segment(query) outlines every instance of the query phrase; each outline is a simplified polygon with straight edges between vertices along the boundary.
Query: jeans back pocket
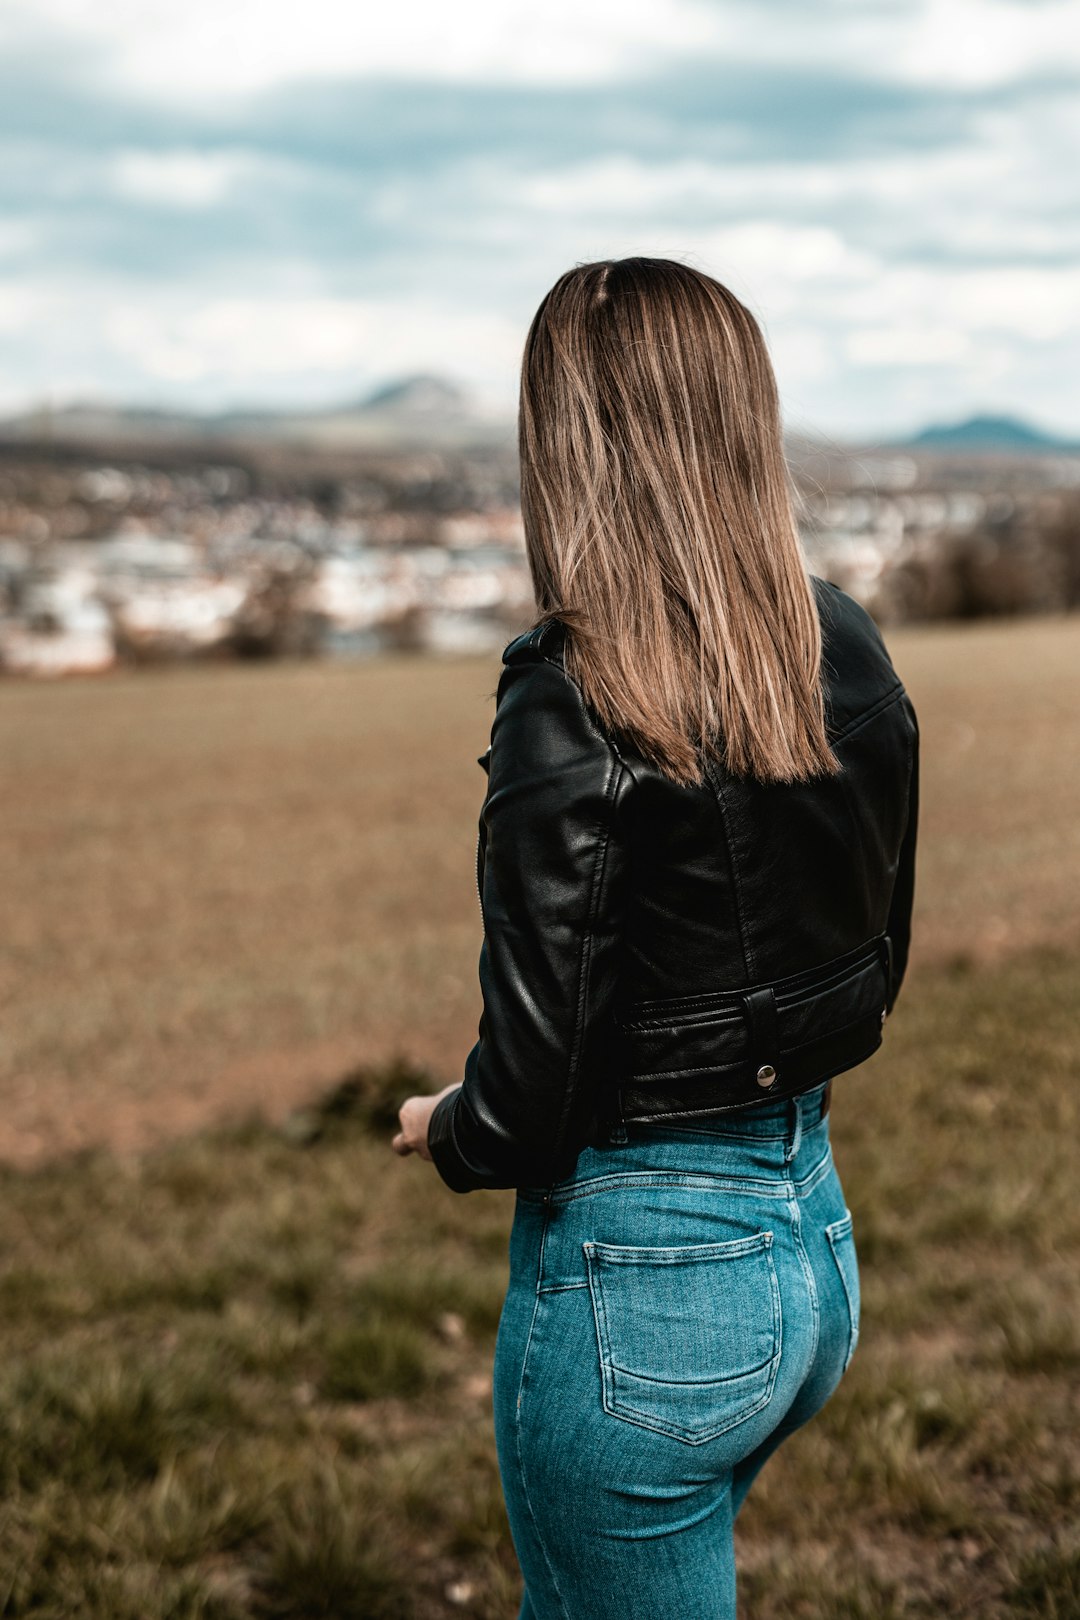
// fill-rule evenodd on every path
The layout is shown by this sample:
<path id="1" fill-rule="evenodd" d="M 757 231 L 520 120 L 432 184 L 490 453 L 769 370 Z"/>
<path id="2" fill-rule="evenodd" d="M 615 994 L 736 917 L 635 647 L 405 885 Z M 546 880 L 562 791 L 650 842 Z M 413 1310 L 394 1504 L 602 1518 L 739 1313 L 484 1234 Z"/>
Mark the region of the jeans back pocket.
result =
<path id="1" fill-rule="evenodd" d="M 611 1414 L 692 1444 L 714 1439 L 758 1413 L 770 1400 L 780 1358 L 782 1330 L 780 1292 L 772 1252 L 773 1232 L 763 1231 L 734 1240 L 677 1247 L 630 1247 L 587 1241 L 583 1244 L 597 1333 L 604 1409 Z"/>
<path id="2" fill-rule="evenodd" d="M 851 1211 L 846 1209 L 845 1216 L 825 1227 L 827 1238 L 842 1281 L 848 1309 L 849 1331 L 848 1346 L 843 1365 L 846 1372 L 858 1342 L 860 1323 L 860 1282 Z"/>

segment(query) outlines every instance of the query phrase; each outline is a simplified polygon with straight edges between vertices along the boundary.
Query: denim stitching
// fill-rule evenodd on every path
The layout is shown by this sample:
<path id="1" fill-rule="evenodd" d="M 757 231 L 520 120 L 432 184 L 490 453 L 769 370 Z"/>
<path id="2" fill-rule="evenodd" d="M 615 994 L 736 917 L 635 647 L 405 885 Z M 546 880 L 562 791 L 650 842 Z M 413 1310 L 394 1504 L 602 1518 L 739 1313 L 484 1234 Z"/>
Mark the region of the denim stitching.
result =
<path id="1" fill-rule="evenodd" d="M 753 1417 L 766 1406 L 771 1398 L 776 1376 L 780 1354 L 779 1349 L 775 1354 L 769 1381 L 764 1392 L 758 1401 L 719 1428 L 711 1429 L 701 1436 L 680 1430 L 677 1425 L 664 1425 L 618 1405 L 613 1401 L 610 1405 L 605 1402 L 605 1409 L 611 1416 L 640 1428 L 692 1445 L 704 1444 L 716 1439 Z"/>
<path id="2" fill-rule="evenodd" d="M 663 1378 L 635 1371 L 623 1366 L 610 1355 L 610 1364 L 613 1371 L 647 1384 L 655 1384 L 663 1388 L 709 1389 L 735 1383 L 762 1372 L 776 1361 L 779 1348 L 774 1345 L 774 1349 L 756 1366 L 719 1378 L 705 1379 Z"/>
<path id="3" fill-rule="evenodd" d="M 609 1386 L 609 1353 L 607 1325 L 602 1296 L 598 1287 L 594 1287 L 594 1274 L 589 1244 L 583 1245 L 586 1262 L 587 1279 L 597 1337 L 599 1366 L 601 1381 L 601 1404 L 604 1410 L 611 1412 L 612 1393 Z"/>
<path id="4" fill-rule="evenodd" d="M 521 1429 L 520 1408 L 528 1361 L 541 1295 L 540 1283 L 543 1273 L 543 1263 L 549 1224 L 549 1216 L 545 1211 L 539 1247 L 537 1284 L 533 1311 L 523 1357 L 514 1417 L 515 1450 L 522 1491 L 536 1540 L 549 1575 L 556 1597 L 565 1620 L 572 1620 L 559 1588 L 552 1563 L 540 1531 L 539 1522 L 530 1497 L 521 1446 Z"/>
<path id="5" fill-rule="evenodd" d="M 823 1156 L 813 1170 L 805 1177 L 800 1180 L 796 1180 L 794 1184 L 796 1197 L 806 1197 L 834 1167 L 834 1163 L 830 1144 Z"/>
<path id="6" fill-rule="evenodd" d="M 760 1231 L 737 1239 L 682 1245 L 616 1245 L 590 1240 L 587 1249 L 614 1264 L 640 1264 L 647 1255 L 649 1263 L 661 1265 L 686 1263 L 692 1264 L 727 1258 L 736 1258 L 770 1248 L 774 1235 L 769 1231 Z"/>
<path id="7" fill-rule="evenodd" d="M 791 1199 L 794 1195 L 794 1184 L 789 1180 L 770 1181 L 715 1175 L 703 1172 L 660 1171 L 618 1172 L 573 1184 L 570 1188 L 552 1193 L 552 1204 L 561 1207 L 582 1198 L 594 1196 L 605 1191 L 626 1187 L 662 1187 L 673 1186 L 708 1191 L 745 1193 L 750 1196 Z"/>
<path id="8" fill-rule="evenodd" d="M 790 1199 L 806 1196 L 830 1170 L 834 1161 L 830 1143 L 818 1163 L 804 1177 L 771 1180 L 720 1175 L 704 1171 L 693 1172 L 670 1170 L 617 1171 L 583 1179 L 554 1190 L 551 1195 L 552 1207 L 563 1207 L 582 1198 L 630 1187 L 674 1187 L 696 1190 L 744 1193 L 750 1196 Z"/>
<path id="9" fill-rule="evenodd" d="M 785 1165 L 789 1165 L 795 1160 L 801 1143 L 803 1132 L 803 1112 L 798 1097 L 790 1099 L 794 1107 L 795 1118 L 790 1143 L 785 1147 L 784 1158 Z"/>
<path id="10" fill-rule="evenodd" d="M 846 1372 L 858 1343 L 859 1329 L 857 1322 L 852 1291 L 837 1252 L 837 1244 L 842 1237 L 851 1236 L 853 1224 L 850 1209 L 843 1217 L 827 1226 L 826 1233 L 833 1258 L 840 1276 L 847 1304 L 849 1323 L 849 1344 L 842 1371 Z"/>
<path id="11" fill-rule="evenodd" d="M 812 1367 L 816 1358 L 819 1337 L 820 1317 L 820 1305 L 816 1283 L 802 1237 L 802 1221 L 798 1201 L 795 1197 L 790 1204 L 794 1242 L 806 1279 L 811 1302 L 812 1316 L 812 1333 L 808 1367 Z"/>
<path id="12" fill-rule="evenodd" d="M 700 1435 L 693 1435 L 674 1424 L 663 1424 L 620 1404 L 614 1389 L 613 1371 L 620 1371 L 659 1384 L 686 1384 L 681 1380 L 655 1380 L 619 1367 L 613 1358 L 604 1300 L 598 1272 L 594 1273 L 593 1258 L 598 1245 L 589 1241 L 583 1242 L 600 1360 L 602 1406 L 609 1415 L 643 1429 L 693 1445 L 703 1444 L 716 1439 L 753 1417 L 766 1406 L 771 1398 L 778 1373 L 783 1343 L 783 1319 L 778 1278 L 772 1252 L 772 1233 L 754 1235 L 768 1236 L 769 1242 L 757 1245 L 767 1260 L 773 1315 L 775 1347 L 771 1357 L 757 1367 L 728 1379 L 699 1382 L 710 1385 L 733 1382 L 736 1377 L 753 1377 L 769 1365 L 770 1371 L 765 1389 L 758 1402 L 720 1426 Z M 738 1241 L 751 1242 L 752 1238 Z"/>

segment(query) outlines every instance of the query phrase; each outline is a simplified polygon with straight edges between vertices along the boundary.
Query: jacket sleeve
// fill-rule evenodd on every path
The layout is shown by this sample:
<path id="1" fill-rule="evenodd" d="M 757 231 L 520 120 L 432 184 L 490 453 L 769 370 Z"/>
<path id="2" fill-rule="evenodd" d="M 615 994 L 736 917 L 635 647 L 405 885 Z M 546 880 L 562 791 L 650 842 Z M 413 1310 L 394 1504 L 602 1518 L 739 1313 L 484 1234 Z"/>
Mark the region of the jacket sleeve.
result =
<path id="1" fill-rule="evenodd" d="M 481 897 L 485 931 L 478 964 L 483 1004 L 478 1039 L 466 1060 L 463 1083 L 439 1102 L 430 1121 L 428 1145 L 439 1174 L 454 1191 L 548 1185 L 570 1171 L 595 1129 L 616 1053 L 612 1013 L 618 981 L 628 867 L 627 810 L 631 773 L 586 707 L 580 690 L 561 667 L 532 648 L 512 654 L 500 678 L 491 736 L 488 790 L 481 816 L 484 852 Z"/>
<path id="2" fill-rule="evenodd" d="M 892 970 L 886 1012 L 891 1013 L 905 975 L 909 953 L 915 881 L 916 850 L 919 813 L 920 741 L 917 717 L 909 699 L 905 700 L 912 726 L 911 757 L 906 825 L 899 853 L 897 869 L 887 922 L 887 930 L 892 946 Z"/>

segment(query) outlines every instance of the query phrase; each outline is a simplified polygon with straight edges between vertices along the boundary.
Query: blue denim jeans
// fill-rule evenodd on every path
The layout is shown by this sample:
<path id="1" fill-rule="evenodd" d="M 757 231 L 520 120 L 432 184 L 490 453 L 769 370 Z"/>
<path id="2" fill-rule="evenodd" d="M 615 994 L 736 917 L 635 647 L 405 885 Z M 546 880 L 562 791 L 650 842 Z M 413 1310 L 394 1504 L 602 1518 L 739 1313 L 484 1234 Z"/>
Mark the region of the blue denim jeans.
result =
<path id="1" fill-rule="evenodd" d="M 831 1155 L 826 1086 L 796 1097 L 685 1127 L 615 1126 L 604 1145 L 583 1149 L 573 1172 L 551 1190 L 519 1188 L 510 1242 L 510 1277 L 494 1354 L 494 1417 L 499 1466 L 513 1540 L 526 1586 L 518 1620 L 735 1620 L 734 1519 L 759 1468 L 782 1441 L 818 1412 L 836 1388 L 858 1342 L 859 1276 L 850 1215 Z"/>

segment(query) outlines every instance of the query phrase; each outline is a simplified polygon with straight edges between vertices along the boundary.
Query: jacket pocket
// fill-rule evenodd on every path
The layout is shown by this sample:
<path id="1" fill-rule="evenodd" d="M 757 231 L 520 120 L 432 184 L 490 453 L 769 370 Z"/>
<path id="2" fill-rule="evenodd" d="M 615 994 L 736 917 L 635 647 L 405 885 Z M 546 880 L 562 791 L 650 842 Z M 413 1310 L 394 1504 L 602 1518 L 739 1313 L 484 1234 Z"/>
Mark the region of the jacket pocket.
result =
<path id="1" fill-rule="evenodd" d="M 616 1015 L 627 1044 L 628 1101 L 634 1114 L 644 1116 L 650 1111 L 646 1089 L 633 1096 L 634 1083 L 681 1082 L 687 1106 L 695 1105 L 685 1086 L 698 1087 L 703 1100 L 719 1108 L 760 1099 L 756 1078 L 762 1065 L 772 1066 L 782 1091 L 790 1093 L 861 1062 L 881 1044 L 887 988 L 886 941 L 883 935 L 806 973 L 733 991 L 713 992 L 699 996 L 636 1003 Z"/>
<path id="2" fill-rule="evenodd" d="M 782 1331 L 780 1292 L 772 1252 L 773 1232 L 763 1231 L 735 1240 L 678 1247 L 628 1247 L 588 1241 L 583 1244 L 596 1327 L 604 1409 L 612 1415 L 692 1444 L 709 1441 L 749 1419 L 769 1403 L 780 1360 Z"/>
<path id="3" fill-rule="evenodd" d="M 843 1366 L 846 1371 L 858 1342 L 860 1325 L 860 1283 L 851 1212 L 847 1209 L 844 1216 L 826 1227 L 826 1234 L 843 1286 L 848 1308 L 849 1332 L 848 1347 Z"/>

